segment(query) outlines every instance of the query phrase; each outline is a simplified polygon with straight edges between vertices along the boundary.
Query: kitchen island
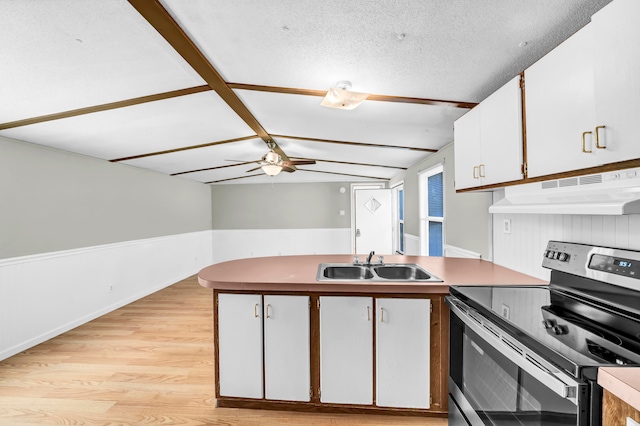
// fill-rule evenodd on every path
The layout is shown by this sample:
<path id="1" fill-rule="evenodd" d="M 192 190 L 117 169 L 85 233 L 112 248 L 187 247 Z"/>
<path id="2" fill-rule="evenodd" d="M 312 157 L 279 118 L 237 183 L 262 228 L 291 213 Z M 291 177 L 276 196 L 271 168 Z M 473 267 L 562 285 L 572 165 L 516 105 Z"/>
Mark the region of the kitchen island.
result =
<path id="1" fill-rule="evenodd" d="M 448 347 L 448 309 L 443 301 L 451 285 L 537 285 L 545 282 L 483 260 L 416 256 L 385 256 L 384 263 L 415 263 L 443 282 L 346 280 L 318 281 L 316 277 L 320 263 L 352 263 L 352 255 L 306 255 L 239 259 L 212 265 L 199 272 L 200 285 L 213 289 L 214 309 L 215 391 L 218 406 L 327 411 L 375 412 L 443 416 L 447 415 Z"/>

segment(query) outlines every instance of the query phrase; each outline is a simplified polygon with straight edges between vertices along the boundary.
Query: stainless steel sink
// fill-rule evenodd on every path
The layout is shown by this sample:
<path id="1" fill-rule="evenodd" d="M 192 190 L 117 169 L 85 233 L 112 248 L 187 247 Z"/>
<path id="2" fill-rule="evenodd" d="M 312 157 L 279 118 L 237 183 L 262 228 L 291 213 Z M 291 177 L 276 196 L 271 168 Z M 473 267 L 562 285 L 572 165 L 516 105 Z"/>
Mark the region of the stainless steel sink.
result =
<path id="1" fill-rule="evenodd" d="M 360 280 L 373 278 L 373 274 L 370 267 L 355 265 L 327 265 L 322 272 L 322 277 L 334 280 Z"/>
<path id="2" fill-rule="evenodd" d="M 420 266 L 416 264 L 374 264 L 370 265 L 356 264 L 321 263 L 318 268 L 317 281 L 363 281 L 382 282 L 386 281 L 401 282 L 442 282 L 442 280 L 425 270 Z"/>

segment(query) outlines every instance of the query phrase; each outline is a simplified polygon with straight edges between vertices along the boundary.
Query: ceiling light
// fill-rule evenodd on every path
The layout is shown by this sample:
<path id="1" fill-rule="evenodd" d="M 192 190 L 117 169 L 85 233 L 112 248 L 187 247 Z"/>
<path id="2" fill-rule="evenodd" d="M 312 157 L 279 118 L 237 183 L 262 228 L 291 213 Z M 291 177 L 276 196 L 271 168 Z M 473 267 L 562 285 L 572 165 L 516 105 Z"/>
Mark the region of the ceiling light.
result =
<path id="1" fill-rule="evenodd" d="M 261 166 L 262 170 L 268 175 L 271 176 L 275 176 L 280 173 L 281 169 L 282 171 L 282 166 L 275 164 L 269 164 Z"/>
<path id="2" fill-rule="evenodd" d="M 322 106 L 340 109 L 353 110 L 363 102 L 371 94 L 350 91 L 351 85 L 350 81 L 342 81 L 337 83 L 335 87 L 330 88 L 326 95 L 321 103 Z"/>

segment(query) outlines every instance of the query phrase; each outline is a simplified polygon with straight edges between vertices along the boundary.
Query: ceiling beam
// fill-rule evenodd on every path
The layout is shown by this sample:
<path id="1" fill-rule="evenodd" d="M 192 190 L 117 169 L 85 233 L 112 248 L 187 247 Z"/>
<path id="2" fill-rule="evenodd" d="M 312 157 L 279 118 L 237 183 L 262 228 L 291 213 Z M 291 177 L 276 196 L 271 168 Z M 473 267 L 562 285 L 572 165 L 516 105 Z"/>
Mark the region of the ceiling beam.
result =
<path id="1" fill-rule="evenodd" d="M 373 94 L 370 94 L 366 100 L 369 101 L 375 101 L 405 103 L 438 106 L 443 106 L 467 109 L 475 107 L 477 103 L 432 99 Z M 319 90 L 281 87 L 273 86 L 256 85 L 237 83 L 226 83 L 232 89 L 236 89 L 257 91 L 277 93 L 322 97 L 326 96 L 327 90 Z"/>
<path id="2" fill-rule="evenodd" d="M 296 157 L 291 157 L 292 161 L 301 160 L 306 160 L 320 162 L 339 164 L 350 165 L 373 167 L 389 168 L 401 170 L 407 170 L 406 167 L 395 166 L 376 164 L 363 163 L 351 162 L 332 160 L 320 159 L 316 159 Z"/>
<path id="3" fill-rule="evenodd" d="M 175 176 L 192 173 L 200 172 L 205 171 L 209 171 L 218 169 L 222 169 L 232 167 L 242 166 L 250 164 L 254 164 L 257 162 L 255 161 L 249 161 L 245 162 L 240 162 L 236 164 L 233 164 L 213 167 L 200 169 L 181 172 L 170 174 L 170 176 Z"/>
<path id="4" fill-rule="evenodd" d="M 328 174 L 345 176 L 354 177 L 364 178 L 368 179 L 385 180 L 389 180 L 388 178 L 369 176 L 350 174 L 335 172 L 316 170 L 303 169 L 299 168 L 298 171 L 303 171 L 307 172 L 320 173 Z"/>
<path id="5" fill-rule="evenodd" d="M 261 176 L 265 174 L 263 173 L 257 173 L 259 174 L 254 174 L 250 175 L 237 177 L 224 179 L 220 180 L 205 182 L 203 183 L 208 184 L 217 183 L 234 180 L 243 179 L 252 177 Z"/>
<path id="6" fill-rule="evenodd" d="M 272 142 L 272 138 L 235 93 L 227 84 L 220 74 L 206 58 L 198 48 L 158 0 L 129 0 L 129 2 L 185 60 L 229 106 L 260 138 L 267 142 Z M 276 145 L 274 149 L 284 160 L 288 160 L 288 156 Z"/>
<path id="7" fill-rule="evenodd" d="M 256 135 L 249 136 L 214 142 L 192 146 L 184 147 L 161 151 L 149 153 L 109 160 L 111 162 L 118 162 L 142 158 L 173 153 L 183 151 L 202 148 L 242 141 L 256 138 L 258 136 Z"/>
<path id="8" fill-rule="evenodd" d="M 273 134 L 272 137 L 277 138 L 299 140 L 322 143 L 329 143 L 346 145 L 359 146 L 363 146 L 380 148 L 403 149 L 425 152 L 434 153 L 439 150 L 434 149 L 414 147 L 407 146 L 389 145 L 378 144 L 358 142 L 341 141 L 335 140 L 323 139 L 304 137 L 283 135 L 279 135 Z"/>
<path id="9" fill-rule="evenodd" d="M 99 112 L 132 106 L 145 103 L 168 99 L 208 91 L 212 90 L 210 86 L 205 85 L 190 88 L 182 89 L 120 101 L 77 109 L 41 116 L 21 120 L 0 124 L 0 130 L 4 130 L 12 128 L 30 125 L 50 121 Z"/>

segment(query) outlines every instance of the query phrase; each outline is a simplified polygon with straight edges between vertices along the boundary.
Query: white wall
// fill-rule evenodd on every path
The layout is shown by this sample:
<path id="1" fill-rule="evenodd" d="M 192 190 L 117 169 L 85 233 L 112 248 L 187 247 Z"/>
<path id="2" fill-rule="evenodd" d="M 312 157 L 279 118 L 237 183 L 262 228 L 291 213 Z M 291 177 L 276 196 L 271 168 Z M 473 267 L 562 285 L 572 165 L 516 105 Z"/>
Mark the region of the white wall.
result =
<path id="1" fill-rule="evenodd" d="M 196 232 L 54 252 L 10 258 L 0 260 L 0 361 L 64 332 L 152 293 L 196 273 L 202 268 L 212 263 L 211 231 Z"/>
<path id="2" fill-rule="evenodd" d="M 549 215 L 493 214 L 493 225 L 494 262 L 498 264 L 541 279 L 549 280 L 550 271 L 541 267 L 543 253 L 549 240 L 555 240 L 640 250 L 640 215 L 608 216 L 580 215 Z M 503 220 L 511 220 L 511 232 L 507 234 L 503 232 Z"/>
<path id="3" fill-rule="evenodd" d="M 350 228 L 313 228 L 311 229 L 261 229 L 213 230 L 213 255 L 214 263 L 241 258 L 286 255 L 319 254 L 351 254 L 350 235 Z"/>

